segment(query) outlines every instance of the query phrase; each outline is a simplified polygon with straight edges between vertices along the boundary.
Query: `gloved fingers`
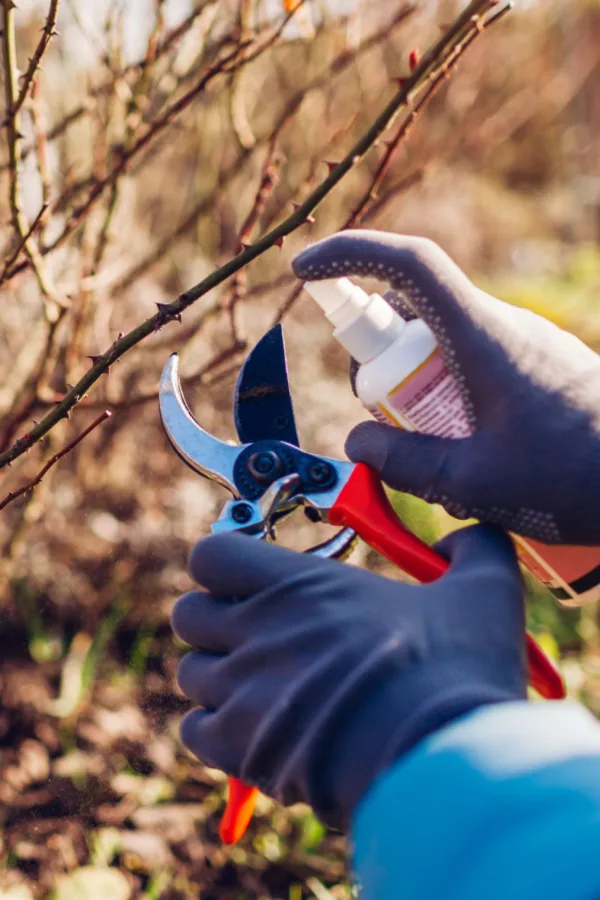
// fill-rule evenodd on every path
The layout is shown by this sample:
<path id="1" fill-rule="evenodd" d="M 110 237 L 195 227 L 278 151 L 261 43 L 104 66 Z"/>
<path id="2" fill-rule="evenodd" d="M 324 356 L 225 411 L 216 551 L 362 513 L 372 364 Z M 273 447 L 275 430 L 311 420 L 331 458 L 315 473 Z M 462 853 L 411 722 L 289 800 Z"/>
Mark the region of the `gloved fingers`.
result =
<path id="1" fill-rule="evenodd" d="M 326 565 L 329 561 L 302 554 L 245 536 L 230 533 L 210 536 L 199 541 L 193 549 L 189 560 L 189 572 L 195 580 L 214 593 L 242 598 L 250 596 L 294 575 L 302 574 Z"/>
<path id="2" fill-rule="evenodd" d="M 463 622 L 463 631 L 474 628 L 486 633 L 494 633 L 499 626 L 503 633 L 524 633 L 524 585 L 512 540 L 503 530 L 491 525 L 474 525 L 453 532 L 436 545 L 435 549 L 450 559 L 450 569 L 444 577 L 449 590 L 442 593 L 442 602 L 447 595 L 455 624 L 451 626 L 456 629 L 456 618 Z"/>
<path id="3" fill-rule="evenodd" d="M 180 725 L 180 736 L 183 743 L 199 760 L 209 767 L 218 769 L 229 775 L 240 777 L 240 769 L 249 744 L 264 714 L 262 707 L 256 705 L 255 685 L 251 682 L 237 686 L 236 693 L 215 710 L 194 709 L 185 715 Z"/>
<path id="4" fill-rule="evenodd" d="M 347 439 L 345 449 L 350 460 L 366 463 L 374 468 L 389 487 L 416 495 L 430 502 L 440 503 L 456 518 L 467 518 L 469 514 L 462 501 L 463 481 L 460 473 L 468 470 L 467 462 L 472 439 L 449 439 L 407 431 L 380 423 L 367 421 L 359 424 L 350 433 Z"/>
<path id="5" fill-rule="evenodd" d="M 220 718 L 217 713 L 198 708 L 190 711 L 183 718 L 180 725 L 180 736 L 183 744 L 189 750 L 207 767 L 218 769 L 229 775 L 238 775 L 241 759 L 241 753 L 237 752 L 233 741 L 225 739 Z"/>
<path id="6" fill-rule="evenodd" d="M 419 316 L 425 320 L 435 334 L 448 368 L 459 377 L 465 367 L 469 376 L 469 392 L 474 391 L 473 401 L 477 407 L 481 392 L 490 383 L 489 372 L 494 359 L 490 356 L 491 342 L 483 327 L 488 316 L 485 297 L 441 248 L 431 241 L 423 238 L 366 230 L 354 230 L 338 233 L 306 248 L 291 263 L 296 275 L 304 281 L 355 275 L 373 276 L 387 281 L 394 290 L 402 292 Z M 484 379 L 476 379 L 477 371 L 488 376 Z"/>
<path id="7" fill-rule="evenodd" d="M 189 646 L 213 653 L 226 653 L 234 644 L 230 622 L 233 617 L 232 602 L 201 591 L 192 591 L 180 597 L 176 602 L 171 613 L 171 625 L 176 635 Z"/>
<path id="8" fill-rule="evenodd" d="M 219 663 L 223 661 L 223 656 L 204 653 L 193 652 L 185 655 L 180 661 L 177 672 L 177 683 L 182 693 L 194 703 L 206 709 L 213 709 L 221 705 L 225 698 L 223 691 L 224 681 L 219 672 Z"/>

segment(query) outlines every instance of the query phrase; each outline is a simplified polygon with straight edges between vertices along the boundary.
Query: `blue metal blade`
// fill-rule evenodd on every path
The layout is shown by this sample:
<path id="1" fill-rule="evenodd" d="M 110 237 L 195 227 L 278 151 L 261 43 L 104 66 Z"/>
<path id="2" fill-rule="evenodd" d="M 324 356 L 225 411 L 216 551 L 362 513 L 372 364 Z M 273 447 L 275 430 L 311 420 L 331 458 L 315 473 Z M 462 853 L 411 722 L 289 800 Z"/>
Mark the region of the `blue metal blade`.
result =
<path id="1" fill-rule="evenodd" d="M 239 374 L 234 393 L 234 417 L 239 439 L 243 443 L 275 439 L 299 446 L 288 379 L 285 349 L 282 326 L 278 324 L 267 332 L 248 355 Z"/>

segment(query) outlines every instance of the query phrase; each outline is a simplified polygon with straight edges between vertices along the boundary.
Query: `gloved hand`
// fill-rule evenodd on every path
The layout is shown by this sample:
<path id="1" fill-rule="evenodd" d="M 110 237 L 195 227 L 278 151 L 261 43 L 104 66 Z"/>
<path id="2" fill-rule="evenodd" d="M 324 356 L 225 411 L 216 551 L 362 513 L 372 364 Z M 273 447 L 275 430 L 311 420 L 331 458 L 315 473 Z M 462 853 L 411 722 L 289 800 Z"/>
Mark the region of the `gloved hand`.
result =
<path id="1" fill-rule="evenodd" d="M 406 304 L 433 329 L 447 365 L 459 381 L 473 431 L 472 438 L 453 440 L 412 433 L 374 422 L 361 423 L 350 435 L 345 448 L 350 459 L 371 464 L 389 486 L 441 504 L 456 518 L 474 517 L 547 543 L 600 545 L 600 358 L 581 341 L 534 313 L 505 303 L 479 290 L 439 247 L 426 239 L 360 230 L 340 233 L 308 247 L 293 260 L 294 273 L 305 281 L 362 274 L 381 278 L 400 294 L 398 312 L 406 314 Z"/>
<path id="2" fill-rule="evenodd" d="M 188 593 L 178 600 L 171 615 L 175 634 L 198 651 L 186 655 L 179 665 L 178 682 L 183 693 L 201 707 L 187 714 L 181 725 L 182 742 L 203 762 L 238 777 L 285 804 L 308 802 L 325 823 L 345 829 L 356 805 L 376 776 L 429 733 L 482 705 L 525 698 L 527 680 L 524 647 L 524 617 L 522 584 L 510 538 L 488 525 L 458 530 L 438 548 L 452 560 L 447 574 L 427 586 L 405 585 L 341 563 L 301 554 L 234 534 L 211 536 L 197 543 L 190 560 L 190 574 L 209 591 Z"/>

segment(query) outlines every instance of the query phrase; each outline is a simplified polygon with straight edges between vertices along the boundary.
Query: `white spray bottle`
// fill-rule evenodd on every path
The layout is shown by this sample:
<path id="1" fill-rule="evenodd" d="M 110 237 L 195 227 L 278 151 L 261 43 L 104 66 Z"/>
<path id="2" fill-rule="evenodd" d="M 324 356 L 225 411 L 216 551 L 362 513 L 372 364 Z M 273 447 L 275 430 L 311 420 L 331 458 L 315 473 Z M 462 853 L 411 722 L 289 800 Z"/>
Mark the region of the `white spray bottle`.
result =
<path id="1" fill-rule="evenodd" d="M 405 320 L 378 294 L 369 295 L 347 278 L 305 282 L 304 288 L 320 306 L 334 327 L 333 335 L 359 364 L 356 380 L 356 393 L 366 409 L 379 421 L 407 430 L 456 439 L 468 437 L 472 433 L 457 382 L 446 367 L 433 333 L 422 319 Z M 577 606 L 600 599 L 600 548 L 548 545 L 513 535 L 521 562 L 566 606 Z"/>
<path id="2" fill-rule="evenodd" d="M 457 384 L 448 371 L 440 354 L 434 334 L 422 319 L 405 320 L 378 294 L 369 295 L 347 278 L 305 283 L 304 287 L 321 307 L 334 327 L 333 335 L 359 364 L 356 380 L 357 395 L 369 412 L 380 421 L 413 431 L 455 438 L 468 437 L 471 432 Z"/>

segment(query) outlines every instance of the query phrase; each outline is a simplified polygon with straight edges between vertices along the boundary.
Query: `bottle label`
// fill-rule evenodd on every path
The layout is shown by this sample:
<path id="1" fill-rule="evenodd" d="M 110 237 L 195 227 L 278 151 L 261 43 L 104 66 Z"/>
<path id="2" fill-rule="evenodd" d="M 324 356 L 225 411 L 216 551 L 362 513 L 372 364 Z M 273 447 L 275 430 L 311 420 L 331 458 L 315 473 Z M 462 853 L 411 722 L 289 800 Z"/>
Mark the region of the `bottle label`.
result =
<path id="1" fill-rule="evenodd" d="M 460 389 L 456 381 L 448 371 L 437 348 L 419 367 L 389 393 L 385 401 L 385 406 L 378 404 L 380 413 L 393 423 L 408 430 L 450 438 L 464 438 L 470 435 L 471 431 L 462 400 Z"/>
<path id="2" fill-rule="evenodd" d="M 390 416 L 381 410 L 380 410 L 378 406 L 368 406 L 367 404 L 366 408 L 375 419 L 381 423 L 389 425 L 390 423 Z M 395 421 L 391 421 L 391 424 L 398 425 L 399 423 Z"/>

